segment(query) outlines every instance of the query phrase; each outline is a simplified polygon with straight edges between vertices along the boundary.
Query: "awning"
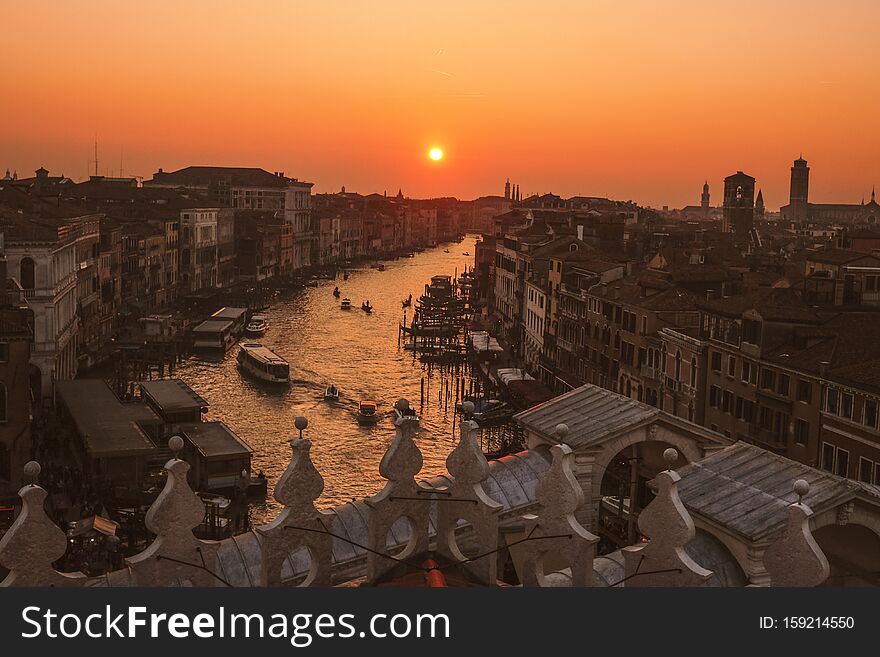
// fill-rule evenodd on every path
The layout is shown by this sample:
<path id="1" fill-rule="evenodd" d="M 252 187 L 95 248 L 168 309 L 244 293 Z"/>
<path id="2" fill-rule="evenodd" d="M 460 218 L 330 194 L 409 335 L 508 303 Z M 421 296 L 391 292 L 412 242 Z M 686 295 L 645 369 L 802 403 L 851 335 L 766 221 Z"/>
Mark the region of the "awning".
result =
<path id="1" fill-rule="evenodd" d="M 115 536 L 117 530 L 119 526 L 117 523 L 101 516 L 96 515 L 77 521 L 75 528 L 69 534 L 74 537 L 83 535 L 93 531 L 109 536 Z"/>

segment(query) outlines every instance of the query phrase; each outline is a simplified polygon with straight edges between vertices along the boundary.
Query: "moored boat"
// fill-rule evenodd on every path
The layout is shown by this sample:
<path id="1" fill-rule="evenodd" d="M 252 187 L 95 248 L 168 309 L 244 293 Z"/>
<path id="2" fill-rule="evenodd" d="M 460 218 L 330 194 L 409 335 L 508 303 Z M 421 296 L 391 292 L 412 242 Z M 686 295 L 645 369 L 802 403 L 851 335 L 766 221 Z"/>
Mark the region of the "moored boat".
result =
<path id="1" fill-rule="evenodd" d="M 286 360 L 261 344 L 257 343 L 245 343 L 241 345 L 238 355 L 237 361 L 242 370 L 260 380 L 271 383 L 279 383 L 284 384 L 289 383 L 289 365 Z"/>
<path id="2" fill-rule="evenodd" d="M 338 388 L 334 384 L 330 384 L 325 390 L 324 395 L 324 399 L 328 401 L 338 401 L 340 396 Z"/>
<path id="3" fill-rule="evenodd" d="M 343 310 L 350 310 L 352 306 L 351 303 L 350 299 L 346 298 L 343 298 L 340 305 L 340 309 Z"/>
<path id="4" fill-rule="evenodd" d="M 333 293 L 334 297 L 335 297 L 339 298 L 341 294 L 340 289 L 339 291 L 338 285 L 336 288 L 335 286 Z"/>
<path id="5" fill-rule="evenodd" d="M 253 336 L 262 336 L 268 328 L 268 323 L 266 317 L 262 315 L 253 315 L 245 330 L 246 334 Z"/>
<path id="6" fill-rule="evenodd" d="M 357 419 L 360 424 L 375 424 L 379 419 L 376 402 L 369 400 L 361 400 L 358 407 Z"/>
<path id="7" fill-rule="evenodd" d="M 362 310 L 368 314 L 372 313 L 373 308 L 372 307 L 369 302 L 370 301 L 365 301 L 362 305 Z"/>

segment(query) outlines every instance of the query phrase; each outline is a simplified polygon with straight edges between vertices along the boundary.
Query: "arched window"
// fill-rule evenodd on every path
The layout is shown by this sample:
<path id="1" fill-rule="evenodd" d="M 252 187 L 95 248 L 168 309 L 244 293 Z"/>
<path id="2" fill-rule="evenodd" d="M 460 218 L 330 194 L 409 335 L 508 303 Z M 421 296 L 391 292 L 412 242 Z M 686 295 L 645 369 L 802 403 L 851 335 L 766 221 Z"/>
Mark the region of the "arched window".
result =
<path id="1" fill-rule="evenodd" d="M 632 390 L 631 381 L 627 378 L 626 385 L 626 396 L 628 397 L 632 397 Z"/>
<path id="2" fill-rule="evenodd" d="M 691 388 L 696 389 L 697 375 L 697 360 L 695 356 L 691 359 L 690 372 L 690 380 L 689 378 Z"/>
<path id="3" fill-rule="evenodd" d="M 0 383 L 0 423 L 4 423 L 8 421 L 7 412 L 8 404 L 7 395 L 7 391 L 5 383 Z"/>
<path id="4" fill-rule="evenodd" d="M 20 261 L 20 283 L 23 289 L 31 290 L 35 288 L 35 264 L 32 258 L 26 257 Z"/>
<path id="5" fill-rule="evenodd" d="M 677 382 L 681 380 L 681 372 L 682 358 L 681 351 L 677 350 L 675 357 L 674 368 L 674 378 Z"/>

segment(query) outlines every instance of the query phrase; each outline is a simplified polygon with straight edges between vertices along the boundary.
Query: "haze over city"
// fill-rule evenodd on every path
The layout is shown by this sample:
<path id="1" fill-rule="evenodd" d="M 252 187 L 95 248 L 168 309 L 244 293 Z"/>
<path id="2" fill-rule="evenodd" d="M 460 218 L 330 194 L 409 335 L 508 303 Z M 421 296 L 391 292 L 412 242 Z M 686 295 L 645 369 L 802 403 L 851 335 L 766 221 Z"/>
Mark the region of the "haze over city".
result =
<path id="1" fill-rule="evenodd" d="M 734 12 L 728 5 L 692 1 L 576 2 L 448 2 L 429 7 L 405 2 L 366 3 L 208 2 L 177 3 L 162 0 L 146 5 L 110 2 L 9 4 L 3 10 L 5 33 L 0 48 L 8 91 L 0 108 L 0 150 L 5 164 L 28 176 L 40 166 L 78 180 L 93 172 L 97 136 L 99 173 L 150 177 L 160 166 L 169 171 L 190 164 L 260 166 L 317 182 L 314 191 L 398 192 L 414 197 L 499 195 L 505 177 L 520 181 L 523 194 L 602 195 L 660 207 L 697 203 L 704 179 L 720 192 L 722 177 L 739 168 L 758 178 L 768 208 L 787 203 L 790 162 L 802 152 L 813 168 L 811 196 L 817 200 L 858 203 L 880 179 L 877 151 L 878 76 L 875 47 L 880 4 L 868 0 L 740 2 Z M 435 146 L 445 152 L 441 161 L 427 157 Z"/>

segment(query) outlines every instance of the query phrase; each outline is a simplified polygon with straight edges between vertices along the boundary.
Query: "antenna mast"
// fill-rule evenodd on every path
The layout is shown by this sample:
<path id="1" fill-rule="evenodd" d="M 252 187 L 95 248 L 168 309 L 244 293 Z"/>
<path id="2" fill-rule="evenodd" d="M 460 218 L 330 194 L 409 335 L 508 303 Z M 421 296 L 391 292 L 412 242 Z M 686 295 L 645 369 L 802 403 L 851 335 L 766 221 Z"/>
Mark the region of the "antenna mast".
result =
<path id="1" fill-rule="evenodd" d="M 97 135 L 95 135 L 95 177 L 99 176 L 98 175 L 98 144 Z"/>

